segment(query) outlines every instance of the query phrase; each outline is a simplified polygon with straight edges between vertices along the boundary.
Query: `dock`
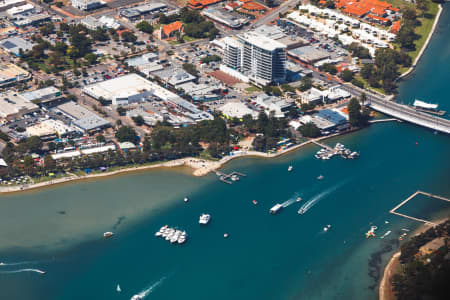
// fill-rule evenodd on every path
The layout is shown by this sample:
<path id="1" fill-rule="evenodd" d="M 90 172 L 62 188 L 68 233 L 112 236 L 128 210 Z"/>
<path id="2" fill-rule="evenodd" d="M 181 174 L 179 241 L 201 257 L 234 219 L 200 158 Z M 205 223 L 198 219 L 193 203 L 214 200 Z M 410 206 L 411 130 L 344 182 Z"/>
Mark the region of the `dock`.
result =
<path id="1" fill-rule="evenodd" d="M 235 176 L 239 177 L 238 178 L 239 181 L 240 177 L 244 177 L 248 176 L 246 174 L 235 171 L 232 172 L 228 174 L 218 171 L 215 172 L 219 179 L 219 180 L 227 184 L 231 184 L 230 185 L 236 180 L 231 179 Z"/>
<path id="2" fill-rule="evenodd" d="M 311 139 L 311 142 L 317 145 L 330 151 L 334 151 L 334 149 L 327 145 L 321 143 L 313 139 Z"/>
<path id="3" fill-rule="evenodd" d="M 422 195 L 444 201 L 450 202 L 450 199 L 440 196 L 425 192 L 418 190 L 388 212 L 392 214 L 394 214 L 405 218 L 424 223 L 428 225 L 436 226 L 437 224 L 433 222 L 427 220 L 414 217 L 403 214 L 396 212 L 396 210 L 418 195 Z"/>
<path id="4" fill-rule="evenodd" d="M 371 120 L 368 122 L 372 124 L 377 123 L 388 122 L 392 122 L 396 121 L 398 122 L 402 122 L 401 120 L 394 118 L 384 118 L 386 119 L 381 119 Z"/>

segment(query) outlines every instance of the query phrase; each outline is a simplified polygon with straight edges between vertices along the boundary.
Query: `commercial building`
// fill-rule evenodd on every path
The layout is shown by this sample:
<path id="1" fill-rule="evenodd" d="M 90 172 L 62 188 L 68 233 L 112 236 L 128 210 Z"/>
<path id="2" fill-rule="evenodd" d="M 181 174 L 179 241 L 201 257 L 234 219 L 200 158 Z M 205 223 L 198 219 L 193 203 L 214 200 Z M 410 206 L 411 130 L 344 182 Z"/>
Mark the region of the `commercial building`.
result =
<path id="1" fill-rule="evenodd" d="M 287 47 L 283 44 L 260 34 L 251 32 L 238 35 L 236 40 L 233 41 L 232 38 L 225 39 L 224 65 L 241 73 L 251 81 L 260 86 L 265 85 L 271 82 L 281 82 L 285 81 L 286 75 L 286 54 L 284 50 Z"/>
<path id="2" fill-rule="evenodd" d="M 95 9 L 104 5 L 104 4 L 102 1 L 98 0 L 72 0 L 71 2 L 73 7 L 77 8 L 77 9 L 86 11 L 89 10 Z"/>
<path id="3" fill-rule="evenodd" d="M 206 7 L 224 1 L 222 0 L 190 0 L 188 3 L 188 7 L 192 9 L 199 10 L 200 10 Z"/>
<path id="4" fill-rule="evenodd" d="M 275 40 L 285 45 L 287 50 L 293 49 L 307 44 L 310 42 L 295 35 L 287 36 L 278 26 L 274 26 L 265 24 L 255 28 L 254 32 Z"/>
<path id="5" fill-rule="evenodd" d="M 28 136 L 39 136 L 43 140 L 52 140 L 59 137 L 65 137 L 74 132 L 74 129 L 58 120 L 48 119 L 43 121 L 32 126 L 26 127 L 26 132 Z"/>
<path id="6" fill-rule="evenodd" d="M 60 90 L 55 87 L 48 87 L 28 92 L 26 92 L 20 95 L 29 101 L 39 105 L 47 107 L 52 107 L 61 104 L 66 101 L 62 94 Z"/>
<path id="7" fill-rule="evenodd" d="M 144 15 L 151 14 L 155 14 L 161 12 L 166 12 L 168 7 L 167 8 L 167 4 L 159 2 L 151 2 L 153 3 L 148 3 L 130 8 L 124 9 L 120 11 L 119 16 L 126 18 L 130 20 L 134 20 Z"/>
<path id="8" fill-rule="evenodd" d="M 14 36 L 3 40 L 0 43 L 0 47 L 1 47 L 6 51 L 15 55 L 19 57 L 21 52 L 25 52 L 31 50 L 35 44 L 27 41 L 19 37 Z"/>
<path id="9" fill-rule="evenodd" d="M 121 24 L 113 18 L 102 16 L 98 19 L 91 16 L 87 16 L 87 17 L 81 20 L 80 23 L 85 26 L 89 29 L 94 30 L 98 28 L 98 27 L 102 28 L 106 28 L 119 29 L 121 26 Z"/>
<path id="10" fill-rule="evenodd" d="M 29 72 L 13 64 L 1 64 L 0 62 L 0 87 L 1 87 L 17 83 L 22 81 L 29 80 L 31 76 Z"/>
<path id="11" fill-rule="evenodd" d="M 285 116 L 285 112 L 289 110 L 290 106 L 291 108 L 293 104 L 292 102 L 288 102 L 285 100 L 275 96 L 270 96 L 264 93 L 263 93 L 259 95 L 255 98 L 255 100 L 256 104 L 262 107 L 263 107 L 267 114 L 270 114 L 270 112 L 274 112 L 274 116 L 278 118 L 281 118 Z"/>
<path id="12" fill-rule="evenodd" d="M 35 7 L 31 4 L 24 4 L 26 5 L 16 6 L 11 8 L 6 11 L 9 17 L 9 18 L 13 18 L 17 15 L 18 15 L 32 11 L 34 8 Z"/>
<path id="13" fill-rule="evenodd" d="M 179 85 L 194 81 L 196 80 L 196 76 L 194 76 L 182 69 L 171 68 L 169 69 L 165 69 L 155 72 L 153 72 L 153 75 L 159 77 L 161 80 L 170 85 L 177 88 Z"/>
<path id="14" fill-rule="evenodd" d="M 254 119 L 258 116 L 258 112 L 247 107 L 244 103 L 240 102 L 229 102 L 217 109 L 222 112 L 223 115 L 229 118 L 236 118 L 240 119 L 244 117 L 243 116 L 247 115 L 251 115 Z"/>
<path id="15" fill-rule="evenodd" d="M 13 7 L 16 7 L 21 6 L 26 4 L 28 3 L 24 0 L 0 0 L 0 12 L 6 11 L 7 10 Z"/>
<path id="16" fill-rule="evenodd" d="M 41 23 L 49 21 L 52 19 L 50 15 L 46 13 L 37 13 L 39 14 L 35 14 L 17 17 L 12 22 L 15 26 L 19 27 L 32 26 L 37 25 Z"/>
<path id="17" fill-rule="evenodd" d="M 229 27 L 230 28 L 234 29 L 238 29 L 249 22 L 249 19 L 245 17 L 240 16 L 236 14 L 236 15 L 232 13 L 221 10 L 215 7 L 210 7 L 203 10 L 202 14 L 206 17 L 212 20 Z"/>
<path id="18" fill-rule="evenodd" d="M 176 94 L 164 88 L 153 82 L 151 82 L 136 74 L 127 75 L 87 86 L 83 90 L 86 94 L 96 99 L 102 98 L 111 101 L 115 105 L 125 105 L 142 102 L 155 99 L 164 101 L 166 105 L 167 105 L 180 114 L 184 115 L 193 121 L 209 120 L 214 119 L 212 115 L 206 112 L 199 110 L 196 106 L 180 97 Z"/>
<path id="19" fill-rule="evenodd" d="M 224 89 L 223 87 L 215 84 L 196 84 L 192 82 L 188 82 L 177 86 L 181 89 L 195 101 L 212 101 L 220 99 L 222 97 L 222 93 Z"/>
<path id="20" fill-rule="evenodd" d="M 28 101 L 28 100 L 14 92 L 9 92 L 4 94 L 0 94 L 0 118 L 7 120 L 11 120 L 22 117 L 24 115 L 32 113 L 38 111 L 39 107 L 35 104 Z"/>
<path id="21" fill-rule="evenodd" d="M 329 59 L 331 56 L 329 52 L 321 49 L 318 49 L 313 46 L 304 46 L 302 47 L 296 48 L 288 51 L 288 55 L 301 61 L 310 64 L 326 59 Z"/>
<path id="22" fill-rule="evenodd" d="M 98 131 L 111 126 L 110 122 L 102 118 L 93 112 L 82 106 L 72 101 L 56 106 L 55 109 L 70 118 L 72 121 L 70 125 L 72 125 L 79 130 L 83 132 L 93 132 Z"/>

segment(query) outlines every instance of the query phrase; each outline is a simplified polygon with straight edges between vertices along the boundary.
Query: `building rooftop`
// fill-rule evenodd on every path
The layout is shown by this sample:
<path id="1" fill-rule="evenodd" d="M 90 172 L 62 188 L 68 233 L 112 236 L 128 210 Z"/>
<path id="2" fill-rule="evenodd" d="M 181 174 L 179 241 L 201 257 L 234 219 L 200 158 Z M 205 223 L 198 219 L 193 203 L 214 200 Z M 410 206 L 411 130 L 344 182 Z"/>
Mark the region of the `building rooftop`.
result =
<path id="1" fill-rule="evenodd" d="M 24 52 L 32 49 L 35 44 L 27 41 L 19 37 L 11 37 L 6 39 L 5 39 L 0 42 L 0 46 L 10 53 L 15 53 L 13 54 L 19 55 L 21 48 Z"/>
<path id="2" fill-rule="evenodd" d="M 53 87 L 48 87 L 41 89 L 36 90 L 23 93 L 20 95 L 29 101 L 32 102 L 32 101 L 41 99 L 46 98 L 50 96 L 57 95 L 55 96 L 60 95 L 61 91 L 55 87 L 51 86 Z"/>
<path id="3" fill-rule="evenodd" d="M 164 33 L 166 36 L 170 36 L 172 32 L 175 32 L 181 30 L 182 27 L 184 26 L 182 22 L 178 21 L 175 21 L 175 22 L 165 25 L 164 25 L 162 29 Z"/>
<path id="4" fill-rule="evenodd" d="M 84 131 L 88 131 L 103 127 L 109 126 L 110 122 L 102 118 L 93 112 L 82 106 L 72 101 L 59 105 L 56 108 L 73 119 L 73 124 Z"/>
<path id="5" fill-rule="evenodd" d="M 0 117 L 5 118 L 19 114 L 27 113 L 36 111 L 40 108 L 37 105 L 28 101 L 23 97 L 13 92 L 8 92 L 10 93 L 0 94 Z"/>
<path id="6" fill-rule="evenodd" d="M 254 32 L 248 32 L 246 33 L 240 34 L 238 37 L 247 42 L 255 46 L 263 49 L 269 51 L 274 51 L 278 49 L 283 49 L 287 46 L 275 40 Z"/>

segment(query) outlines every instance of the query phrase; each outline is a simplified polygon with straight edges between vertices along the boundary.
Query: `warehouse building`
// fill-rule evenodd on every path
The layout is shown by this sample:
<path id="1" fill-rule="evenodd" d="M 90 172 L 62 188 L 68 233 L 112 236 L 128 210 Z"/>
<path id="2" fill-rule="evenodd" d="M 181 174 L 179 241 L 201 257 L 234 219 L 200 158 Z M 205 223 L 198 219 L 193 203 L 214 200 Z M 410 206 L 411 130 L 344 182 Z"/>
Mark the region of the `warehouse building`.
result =
<path id="1" fill-rule="evenodd" d="M 111 126 L 110 122 L 102 118 L 93 112 L 78 104 L 72 101 L 56 106 L 56 110 L 62 113 L 71 119 L 72 121 L 70 125 L 72 125 L 82 132 L 92 133 L 107 128 Z"/>
<path id="2" fill-rule="evenodd" d="M 11 120 L 22 117 L 24 115 L 30 114 L 34 112 L 39 111 L 39 107 L 35 104 L 30 102 L 26 99 L 20 95 L 19 95 L 14 92 L 9 92 L 4 94 L 0 94 L 0 118 L 7 120 Z"/>

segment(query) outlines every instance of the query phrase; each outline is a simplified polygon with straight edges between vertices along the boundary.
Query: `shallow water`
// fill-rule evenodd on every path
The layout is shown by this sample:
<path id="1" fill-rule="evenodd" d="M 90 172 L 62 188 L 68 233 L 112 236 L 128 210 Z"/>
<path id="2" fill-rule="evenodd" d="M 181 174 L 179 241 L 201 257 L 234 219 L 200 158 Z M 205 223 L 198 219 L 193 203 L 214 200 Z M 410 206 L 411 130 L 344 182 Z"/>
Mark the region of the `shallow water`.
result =
<path id="1" fill-rule="evenodd" d="M 415 229 L 419 223 L 389 214 L 389 210 L 418 189 L 450 197 L 450 138 L 412 125 L 403 123 L 382 123 L 358 132 L 325 141 L 330 145 L 340 142 L 362 154 L 358 160 L 333 159 L 329 161 L 318 161 L 313 156 L 318 147 L 310 146 L 276 159 L 249 158 L 236 160 L 225 166 L 224 171 L 237 170 L 249 175 L 238 183 L 227 185 L 218 181 L 215 175 L 196 178 L 175 170 L 159 170 L 59 186 L 40 191 L 0 197 L 0 262 L 23 264 L 0 266 L 0 298 L 17 299 L 127 299 L 141 292 L 151 299 L 375 299 L 377 281 L 390 254 L 398 247 L 401 228 Z M 448 26 L 441 26 L 422 62 L 429 64 L 439 63 L 431 68 L 419 65 L 417 73 L 401 86 L 400 100 L 417 95 L 432 102 L 436 99 L 444 109 L 450 110 L 450 93 L 446 88 L 450 58 L 447 54 L 450 37 Z M 413 199 L 401 211 L 425 218 L 448 213 L 450 207 L 440 202 Z M 164 224 L 186 229 L 190 237 L 185 245 L 175 246 L 153 235 Z M 268 211 L 274 204 L 288 201 L 297 195 L 304 200 L 286 206 L 278 215 L 270 215 Z M 212 214 L 211 224 L 202 228 L 198 223 L 198 216 L 204 212 Z M 440 24 L 450 25 L 449 9 L 447 3 Z M 375 238 L 366 239 L 365 234 L 373 224 L 378 227 Z M 109 229 L 117 233 L 113 238 L 105 240 L 101 234 Z M 299 215 L 296 210 L 309 202 L 306 214 Z M 33 271 L 11 272 L 26 269 L 46 270 L 45 276 Z M 383 240 L 379 238 L 389 230 L 393 232 Z M 328 233 L 322 230 L 328 223 L 332 226 Z M 191 200 L 187 205 L 182 200 L 186 194 Z M 294 171 L 287 172 L 288 165 L 293 165 Z M 229 239 L 222 238 L 225 232 L 229 233 Z M 115 291 L 119 283 L 123 292 Z M 324 180 L 316 180 L 321 173 Z M 259 205 L 251 203 L 255 198 Z"/>

